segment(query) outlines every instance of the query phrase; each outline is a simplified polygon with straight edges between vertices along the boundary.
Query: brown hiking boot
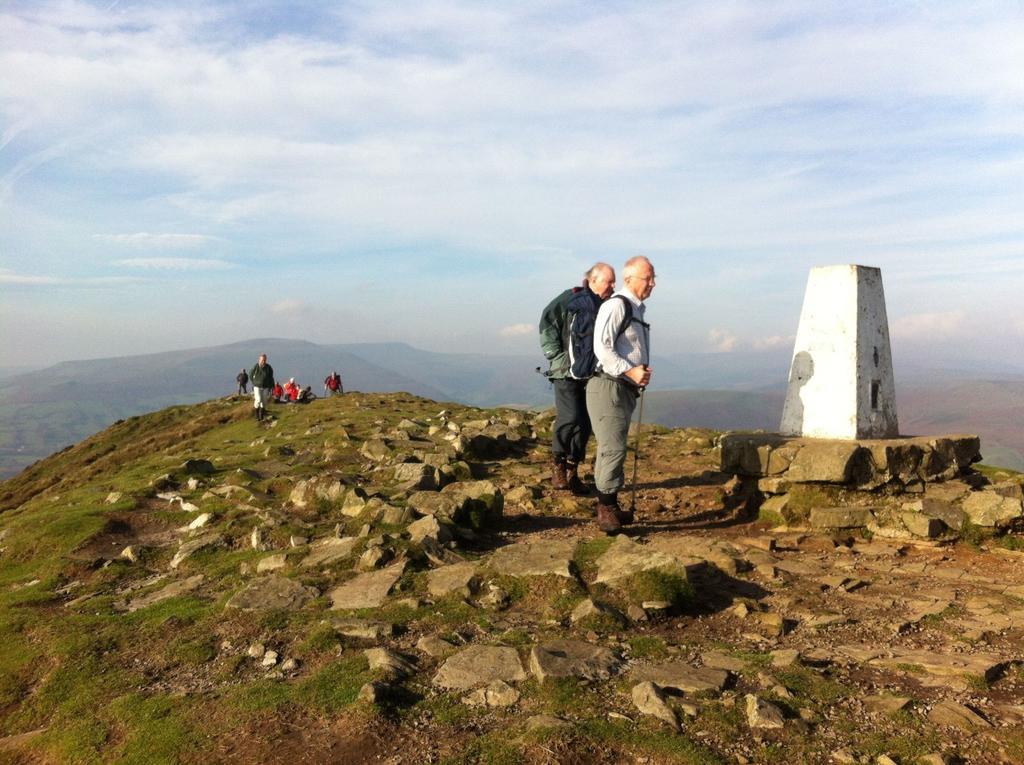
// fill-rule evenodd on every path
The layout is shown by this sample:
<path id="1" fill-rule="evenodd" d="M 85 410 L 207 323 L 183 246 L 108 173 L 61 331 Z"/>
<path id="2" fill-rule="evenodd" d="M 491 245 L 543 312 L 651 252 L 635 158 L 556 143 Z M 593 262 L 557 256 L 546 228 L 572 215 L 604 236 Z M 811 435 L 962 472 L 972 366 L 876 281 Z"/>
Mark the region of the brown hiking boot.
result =
<path id="1" fill-rule="evenodd" d="M 621 530 L 621 523 L 618 518 L 616 513 L 616 509 L 614 505 L 606 505 L 599 502 L 596 508 L 596 518 L 597 524 L 601 531 L 609 535 L 613 535 L 618 534 Z"/>
<path id="2" fill-rule="evenodd" d="M 563 461 L 556 459 L 552 461 L 552 488 L 556 490 L 564 490 L 569 488 L 567 473 L 567 466 Z"/>
<path id="3" fill-rule="evenodd" d="M 574 496 L 587 496 L 592 493 L 590 487 L 585 484 L 579 477 L 577 473 L 579 464 L 571 462 L 565 462 L 565 474 L 567 478 L 567 487 Z"/>
<path id="4" fill-rule="evenodd" d="M 621 507 L 615 507 L 614 510 L 615 515 L 620 524 L 624 526 L 633 524 L 635 520 L 634 510 L 632 508 L 628 510 L 622 510 Z"/>

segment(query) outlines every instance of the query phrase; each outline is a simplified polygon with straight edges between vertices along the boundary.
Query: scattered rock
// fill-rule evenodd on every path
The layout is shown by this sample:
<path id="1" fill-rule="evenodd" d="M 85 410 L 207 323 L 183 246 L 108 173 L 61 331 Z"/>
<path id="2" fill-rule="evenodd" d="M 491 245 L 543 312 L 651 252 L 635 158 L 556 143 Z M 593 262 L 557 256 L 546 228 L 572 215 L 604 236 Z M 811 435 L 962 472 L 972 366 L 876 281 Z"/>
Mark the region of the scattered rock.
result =
<path id="1" fill-rule="evenodd" d="M 394 625 L 386 622 L 371 621 L 363 619 L 333 617 L 326 620 L 341 636 L 365 640 L 379 641 L 391 637 L 394 633 Z"/>
<path id="2" fill-rule="evenodd" d="M 517 690 L 502 680 L 495 680 L 487 685 L 472 692 L 462 699 L 463 703 L 472 706 L 481 706 L 495 708 L 499 708 L 511 706 L 518 702 L 520 695 Z"/>
<path id="3" fill-rule="evenodd" d="M 204 459 L 189 459 L 184 462 L 180 468 L 182 472 L 188 475 L 211 475 L 217 470 L 211 461 Z"/>
<path id="4" fill-rule="evenodd" d="M 179 547 L 169 564 L 170 569 L 175 569 L 183 562 L 194 554 L 204 549 L 214 547 L 220 547 L 226 544 L 226 540 L 222 535 L 216 532 L 210 532 L 184 542 Z"/>
<path id="5" fill-rule="evenodd" d="M 364 654 L 368 661 L 369 670 L 380 673 L 385 677 L 392 680 L 401 679 L 413 674 L 416 668 L 413 662 L 402 655 L 383 647 L 364 649 Z"/>
<path id="6" fill-rule="evenodd" d="M 326 565 L 345 558 L 352 554 L 358 539 L 354 537 L 339 538 L 335 537 L 328 537 L 316 540 L 311 544 L 309 554 L 301 561 L 300 566 L 306 568 Z"/>
<path id="7" fill-rule="evenodd" d="M 453 644 L 435 635 L 436 636 L 425 636 L 419 639 L 416 644 L 416 648 L 423 653 L 432 658 L 443 658 L 451 654 L 457 648 Z"/>
<path id="8" fill-rule="evenodd" d="M 562 729 L 571 728 L 574 724 L 562 718 L 549 715 L 535 715 L 527 718 L 525 725 L 526 730 L 530 731 L 542 729 Z"/>
<path id="9" fill-rule="evenodd" d="M 285 553 L 281 553 L 264 557 L 257 563 L 256 570 L 257 573 L 263 573 L 275 571 L 282 569 L 287 565 L 287 557 Z"/>
<path id="10" fill-rule="evenodd" d="M 332 602 L 332 609 L 347 609 L 374 608 L 380 606 L 404 572 L 407 561 L 403 560 L 382 570 L 360 574 L 330 591 L 329 596 Z"/>
<path id="11" fill-rule="evenodd" d="M 502 574 L 516 577 L 554 575 L 572 578 L 572 558 L 576 544 L 573 540 L 547 540 L 538 542 L 511 544 L 496 550 L 487 561 L 488 567 Z"/>
<path id="12" fill-rule="evenodd" d="M 1022 516 L 1022 501 L 1018 498 L 1004 496 L 994 491 L 971 492 L 963 501 L 962 508 L 973 524 L 985 527 L 1004 527 Z"/>
<path id="13" fill-rule="evenodd" d="M 622 614 L 614 608 L 587 598 L 580 602 L 573 610 L 570 616 L 570 620 L 574 625 L 595 620 L 606 620 L 619 626 L 625 626 L 626 621 Z"/>
<path id="14" fill-rule="evenodd" d="M 785 724 L 783 713 L 779 707 L 753 694 L 746 694 L 746 715 L 749 727 L 756 729 L 776 729 L 783 728 Z"/>
<path id="15" fill-rule="evenodd" d="M 357 697 L 358 701 L 371 704 L 380 704 L 388 699 L 392 692 L 392 688 L 390 684 L 380 680 L 375 680 L 365 684 L 361 687 Z"/>
<path id="16" fill-rule="evenodd" d="M 205 578 L 203 574 L 197 574 L 185 579 L 169 583 L 159 590 L 133 599 L 124 606 L 125 610 L 133 612 L 170 598 L 177 597 L 193 591 L 201 585 Z"/>
<path id="17" fill-rule="evenodd" d="M 856 507 L 815 507 L 810 510 L 809 521 L 811 528 L 824 530 L 862 528 L 874 521 L 874 516 L 870 508 Z"/>
<path id="18" fill-rule="evenodd" d="M 631 697 L 636 708 L 643 714 L 652 716 L 664 721 L 674 730 L 678 731 L 680 727 L 676 714 L 667 703 L 663 694 L 655 684 L 649 681 L 639 683 L 632 688 Z"/>
<path id="19" fill-rule="evenodd" d="M 234 594 L 228 602 L 226 607 L 246 611 L 275 610 L 283 609 L 292 610 L 300 608 L 319 594 L 316 589 L 279 575 L 271 575 L 254 580 Z"/>
<path id="20" fill-rule="evenodd" d="M 427 573 L 428 593 L 439 598 L 452 593 L 468 598 L 475 594 L 481 583 L 475 569 L 475 564 L 469 562 L 443 566 Z"/>
<path id="21" fill-rule="evenodd" d="M 516 649 L 510 647 L 479 645 L 473 645 L 448 658 L 433 679 L 433 684 L 439 687 L 454 690 L 466 690 L 491 683 L 496 680 L 519 681 L 526 679 L 526 675 Z"/>
<path id="22" fill-rule="evenodd" d="M 428 515 L 410 524 L 407 529 L 411 541 L 415 543 L 422 543 L 424 539 L 430 538 L 442 545 L 452 541 L 453 537 L 448 526 L 439 522 L 435 516 Z"/>
<path id="23" fill-rule="evenodd" d="M 911 700 L 909 697 L 903 697 L 887 695 L 872 695 L 864 698 L 863 701 L 869 711 L 880 714 L 889 715 L 904 709 L 910 704 Z"/>
<path id="24" fill-rule="evenodd" d="M 682 660 L 672 660 L 652 665 L 642 666 L 633 671 L 632 676 L 635 680 L 650 681 L 662 688 L 671 688 L 684 693 L 714 692 L 719 693 L 724 689 L 729 679 L 729 671 L 707 667 L 694 667 Z"/>
<path id="25" fill-rule="evenodd" d="M 967 706 L 951 701 L 946 700 L 937 702 L 928 713 L 928 720 L 937 725 L 953 727 L 968 731 L 990 728 L 991 724 Z"/>
<path id="26" fill-rule="evenodd" d="M 607 648 L 576 640 L 556 640 L 535 646 L 531 650 L 529 661 L 530 670 L 539 681 L 543 682 L 550 678 L 567 678 L 571 677 L 592 680 L 606 679 L 611 676 L 620 664 L 619 660 L 611 650 Z"/>

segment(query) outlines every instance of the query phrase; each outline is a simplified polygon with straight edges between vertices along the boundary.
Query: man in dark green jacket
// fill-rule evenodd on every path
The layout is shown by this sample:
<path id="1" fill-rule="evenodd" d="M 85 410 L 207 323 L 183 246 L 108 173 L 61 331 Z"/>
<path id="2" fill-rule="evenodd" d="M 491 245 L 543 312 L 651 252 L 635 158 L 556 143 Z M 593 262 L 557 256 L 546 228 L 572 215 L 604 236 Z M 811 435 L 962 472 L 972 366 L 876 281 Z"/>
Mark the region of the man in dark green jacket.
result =
<path id="1" fill-rule="evenodd" d="M 248 373 L 253 386 L 255 417 L 261 422 L 266 416 L 266 405 L 269 401 L 274 383 L 274 373 L 272 368 L 267 362 L 267 354 L 261 354 L 256 365 Z"/>
<path id="2" fill-rule="evenodd" d="M 579 291 L 589 290 L 598 301 L 606 299 L 614 290 L 615 272 L 608 264 L 599 262 L 587 271 L 582 286 L 566 290 L 553 299 L 543 311 L 539 327 L 541 348 L 549 363 L 548 376 L 554 387 L 556 412 L 552 443 L 552 487 L 556 489 L 569 489 L 575 494 L 586 494 L 587 490 L 578 477 L 578 463 L 584 459 L 586 446 L 592 431 L 586 405 L 586 380 L 573 378 L 570 373 L 570 356 L 568 344 L 568 303 Z"/>

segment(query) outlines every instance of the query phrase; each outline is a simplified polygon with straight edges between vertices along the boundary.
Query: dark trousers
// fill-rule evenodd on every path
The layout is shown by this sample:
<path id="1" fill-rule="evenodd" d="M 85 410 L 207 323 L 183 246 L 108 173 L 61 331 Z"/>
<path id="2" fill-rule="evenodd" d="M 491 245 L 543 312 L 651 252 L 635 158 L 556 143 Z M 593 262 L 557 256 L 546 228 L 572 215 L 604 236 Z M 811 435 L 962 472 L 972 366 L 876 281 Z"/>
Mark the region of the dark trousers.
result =
<path id="1" fill-rule="evenodd" d="M 578 463 L 584 459 L 587 442 L 593 432 L 586 404 L 586 381 L 570 379 L 554 379 L 553 383 L 555 396 L 556 416 L 553 428 L 553 437 L 552 450 L 555 458 Z"/>

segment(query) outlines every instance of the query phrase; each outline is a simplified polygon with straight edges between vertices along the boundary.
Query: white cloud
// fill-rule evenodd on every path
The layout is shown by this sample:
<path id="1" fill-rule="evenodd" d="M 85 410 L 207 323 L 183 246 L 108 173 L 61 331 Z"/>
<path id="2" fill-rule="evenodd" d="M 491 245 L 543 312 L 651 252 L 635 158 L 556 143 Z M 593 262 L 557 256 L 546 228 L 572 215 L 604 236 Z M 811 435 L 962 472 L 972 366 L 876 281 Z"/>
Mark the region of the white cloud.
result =
<path id="1" fill-rule="evenodd" d="M 276 316 L 294 318 L 309 314 L 314 308 L 305 302 L 297 299 L 289 298 L 277 301 L 269 306 L 270 312 Z"/>
<path id="2" fill-rule="evenodd" d="M 752 343 L 753 348 L 757 350 L 768 350 L 783 347 L 792 346 L 795 341 L 795 336 L 774 335 L 773 336 L 758 338 L 754 339 Z"/>
<path id="3" fill-rule="evenodd" d="M 216 238 L 198 234 L 172 234 L 168 233 L 158 234 L 143 232 L 127 234 L 97 234 L 92 237 L 99 241 L 139 248 L 168 249 L 189 249 L 199 247 L 212 241 Z"/>
<path id="4" fill-rule="evenodd" d="M 724 353 L 731 352 L 737 349 L 739 342 L 739 338 L 733 333 L 727 330 L 718 328 L 712 328 L 708 334 L 708 341 L 714 351 Z"/>
<path id="5" fill-rule="evenodd" d="M 517 323 L 502 327 L 499 331 L 499 335 L 506 338 L 526 336 L 537 332 L 536 326 L 528 323 Z"/>
<path id="6" fill-rule="evenodd" d="M 967 314 L 962 310 L 944 312 L 922 313 L 899 317 L 893 322 L 892 331 L 894 336 L 904 339 L 940 339 L 960 335 L 965 328 Z"/>
<path id="7" fill-rule="evenodd" d="M 29 286 L 84 287 L 118 286 L 139 283 L 143 280 L 131 277 L 62 277 L 46 275 L 23 274 L 14 272 L 9 269 L 0 269 L 0 284 Z"/>
<path id="8" fill-rule="evenodd" d="M 233 268 L 234 264 L 223 260 L 174 257 L 152 257 L 150 258 L 133 258 L 116 260 L 115 264 L 124 267 L 151 270 L 180 271 L 200 271 L 223 270 Z"/>

